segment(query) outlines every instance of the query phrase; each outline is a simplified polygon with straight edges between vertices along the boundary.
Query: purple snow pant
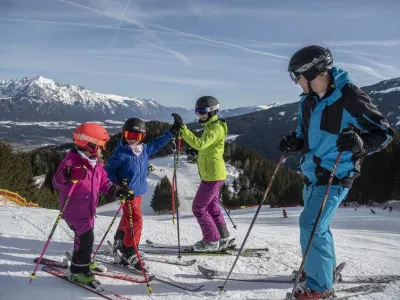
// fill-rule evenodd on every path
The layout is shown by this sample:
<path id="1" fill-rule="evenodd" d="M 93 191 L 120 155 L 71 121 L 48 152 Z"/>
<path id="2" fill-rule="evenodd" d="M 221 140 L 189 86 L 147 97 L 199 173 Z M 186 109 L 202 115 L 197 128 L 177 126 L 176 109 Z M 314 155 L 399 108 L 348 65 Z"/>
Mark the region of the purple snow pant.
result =
<path id="1" fill-rule="evenodd" d="M 193 213 L 197 219 L 202 231 L 204 241 L 207 243 L 217 241 L 221 238 L 229 237 L 229 233 L 223 216 L 219 206 L 219 197 L 220 189 L 224 181 L 201 181 L 199 188 L 193 201 L 192 208 Z"/>

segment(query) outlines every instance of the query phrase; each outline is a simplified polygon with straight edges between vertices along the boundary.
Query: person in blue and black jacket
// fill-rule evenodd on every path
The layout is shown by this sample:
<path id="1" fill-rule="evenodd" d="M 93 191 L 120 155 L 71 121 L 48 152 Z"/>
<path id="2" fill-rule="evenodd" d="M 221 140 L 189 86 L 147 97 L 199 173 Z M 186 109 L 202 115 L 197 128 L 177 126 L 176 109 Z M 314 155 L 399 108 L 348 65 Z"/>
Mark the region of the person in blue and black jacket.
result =
<path id="1" fill-rule="evenodd" d="M 333 66 L 333 58 L 330 50 L 319 46 L 313 45 L 298 50 L 290 59 L 288 69 L 292 80 L 303 88 L 298 115 L 298 125 L 295 133 L 286 136 L 280 141 L 279 148 L 282 152 L 302 151 L 303 155 L 300 161 L 301 170 L 305 178 L 303 193 L 304 209 L 300 217 L 300 240 L 303 256 L 305 251 L 325 193 L 330 175 L 338 155 L 342 153 L 329 194 L 312 242 L 305 264 L 304 272 L 301 277 L 304 281 L 298 286 L 294 295 L 295 299 L 322 299 L 332 292 L 336 262 L 332 233 L 329 228 L 330 222 L 339 205 L 346 197 L 355 178 L 360 175 L 361 164 L 366 156 L 382 150 L 391 142 L 394 136 L 394 132 L 368 95 L 352 83 L 348 73 L 340 68 Z"/>

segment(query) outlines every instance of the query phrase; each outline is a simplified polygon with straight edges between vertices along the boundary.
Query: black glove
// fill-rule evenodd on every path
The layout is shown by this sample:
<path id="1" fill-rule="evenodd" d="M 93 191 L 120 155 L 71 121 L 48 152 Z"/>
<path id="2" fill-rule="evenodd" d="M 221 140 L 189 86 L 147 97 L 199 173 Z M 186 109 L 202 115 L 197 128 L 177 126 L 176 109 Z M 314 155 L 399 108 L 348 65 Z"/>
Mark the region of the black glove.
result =
<path id="1" fill-rule="evenodd" d="M 82 166 L 69 166 L 64 169 L 63 175 L 65 179 L 64 182 L 68 182 L 82 180 L 86 177 L 87 173 L 87 171 L 86 167 Z"/>
<path id="2" fill-rule="evenodd" d="M 174 122 L 170 130 L 171 130 L 176 136 L 183 125 L 183 121 L 180 115 L 176 113 L 172 113 L 171 116 L 173 116 L 174 120 Z"/>
<path id="3" fill-rule="evenodd" d="M 340 152 L 347 151 L 351 152 L 355 154 L 360 154 L 363 152 L 364 148 L 364 143 L 362 139 L 359 134 L 358 134 L 353 130 L 348 130 L 341 133 L 338 138 L 336 144 L 339 151 Z"/>
<path id="4" fill-rule="evenodd" d="M 282 152 L 294 152 L 299 151 L 303 148 L 304 144 L 304 139 L 301 139 L 296 137 L 296 133 L 292 132 L 292 134 L 291 135 L 287 135 L 282 138 L 279 144 L 279 150 Z"/>
<path id="5" fill-rule="evenodd" d="M 121 198 L 126 200 L 129 201 L 134 199 L 134 194 L 133 190 L 132 190 L 126 185 L 121 185 L 123 186 L 119 186 L 119 188 L 116 192 L 116 196 L 117 198 Z"/>
<path id="6" fill-rule="evenodd" d="M 120 185 L 114 184 L 113 184 L 110 189 L 107 195 L 107 199 L 109 202 L 114 201 L 116 198 L 120 198 L 129 201 L 134 199 L 134 192 L 126 185 L 118 186 Z"/>

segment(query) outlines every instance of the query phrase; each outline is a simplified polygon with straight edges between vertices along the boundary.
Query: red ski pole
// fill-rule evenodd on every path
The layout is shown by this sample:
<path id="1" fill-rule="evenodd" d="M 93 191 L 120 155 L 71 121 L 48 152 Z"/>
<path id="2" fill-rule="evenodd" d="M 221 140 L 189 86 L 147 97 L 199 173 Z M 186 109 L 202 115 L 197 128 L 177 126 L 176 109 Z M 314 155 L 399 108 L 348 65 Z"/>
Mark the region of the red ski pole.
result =
<path id="1" fill-rule="evenodd" d="M 57 217 L 50 234 L 48 238 L 42 251 L 38 261 L 33 272 L 29 276 L 30 278 L 29 285 L 32 281 L 32 279 L 36 278 L 36 272 L 40 264 L 42 258 L 48 246 L 57 226 L 68 203 L 69 201 L 76 184 L 77 180 L 73 180 L 72 183 L 73 183 L 67 195 L 67 197 Z"/>

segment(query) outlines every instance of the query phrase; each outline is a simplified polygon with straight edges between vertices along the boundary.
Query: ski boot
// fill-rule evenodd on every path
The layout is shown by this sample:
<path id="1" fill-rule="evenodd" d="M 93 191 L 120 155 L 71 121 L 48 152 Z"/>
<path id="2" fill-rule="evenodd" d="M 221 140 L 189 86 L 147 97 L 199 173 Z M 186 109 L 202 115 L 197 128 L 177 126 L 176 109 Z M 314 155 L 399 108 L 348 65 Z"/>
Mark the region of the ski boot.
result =
<path id="1" fill-rule="evenodd" d="M 195 251 L 211 251 L 211 252 L 215 251 L 219 251 L 219 241 L 211 242 L 208 243 L 203 240 L 200 240 L 193 245 L 192 248 Z"/>
<path id="2" fill-rule="evenodd" d="M 103 265 L 95 261 L 91 261 L 91 263 L 89 265 L 89 270 L 92 271 L 103 273 L 105 273 L 107 270 L 107 268 Z"/>
<path id="3" fill-rule="evenodd" d="M 123 242 L 124 234 L 125 234 L 123 230 L 117 229 L 117 230 L 114 237 L 114 242 L 111 248 L 112 248 L 113 254 L 116 254 L 118 249 L 119 250 L 122 251 Z"/>
<path id="4" fill-rule="evenodd" d="M 123 266 L 128 268 L 140 274 L 142 273 L 142 270 L 140 264 L 139 259 L 136 254 L 133 247 L 127 247 L 123 246 L 123 252 L 117 250 L 117 257 L 116 262 Z M 142 261 L 143 268 L 147 275 L 150 272 L 149 268 L 146 267 L 144 262 Z M 139 254 L 142 259 L 143 255 L 144 257 L 143 252 L 139 251 Z M 117 261 L 119 258 L 119 262 Z"/>
<path id="5" fill-rule="evenodd" d="M 73 281 L 86 285 L 99 291 L 102 291 L 101 282 L 95 279 L 95 278 L 94 274 L 90 271 L 86 273 L 70 273 L 69 277 L 71 281 Z"/>
<path id="6" fill-rule="evenodd" d="M 333 294 L 333 290 L 327 290 L 323 292 L 319 292 L 313 291 L 309 288 L 307 286 L 305 282 L 301 282 L 303 283 L 298 284 L 295 291 L 293 295 L 294 298 L 300 300 L 309 300 L 326 299 L 330 298 Z M 287 299 L 291 299 L 290 293 L 287 294 Z"/>
<path id="7" fill-rule="evenodd" d="M 236 238 L 232 238 L 228 237 L 226 238 L 221 238 L 219 241 L 219 251 L 222 251 L 230 249 L 234 249 L 236 248 L 235 239 Z"/>
<path id="8" fill-rule="evenodd" d="M 342 280 L 342 276 L 341 273 L 345 266 L 346 266 L 346 262 L 342 262 L 334 269 L 333 274 L 333 285 L 334 285 Z M 306 274 L 303 270 L 299 279 L 299 282 L 304 282 L 306 279 Z M 296 270 L 292 272 L 292 280 L 294 281 L 298 272 Z"/>

